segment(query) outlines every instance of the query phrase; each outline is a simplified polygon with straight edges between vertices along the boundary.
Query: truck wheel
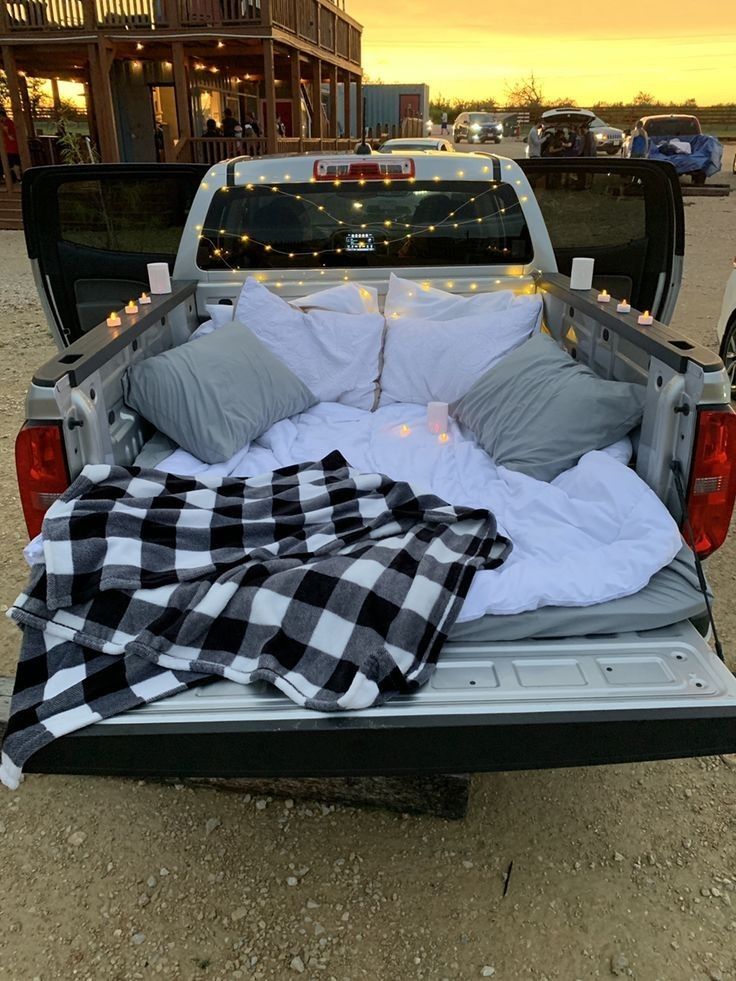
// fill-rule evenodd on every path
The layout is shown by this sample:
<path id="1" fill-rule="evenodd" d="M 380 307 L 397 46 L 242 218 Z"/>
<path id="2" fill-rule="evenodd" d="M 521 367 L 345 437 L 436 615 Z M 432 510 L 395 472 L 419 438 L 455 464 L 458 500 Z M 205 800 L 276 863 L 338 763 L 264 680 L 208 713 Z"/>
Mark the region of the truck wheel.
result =
<path id="1" fill-rule="evenodd" d="M 720 350 L 720 355 L 723 361 L 730 379 L 731 387 L 731 398 L 732 402 L 736 402 L 736 313 L 733 313 L 729 321 L 723 339 Z"/>
<path id="2" fill-rule="evenodd" d="M 705 185 L 706 181 L 706 175 L 704 171 L 697 171 L 692 174 L 692 183 L 697 186 L 701 186 Z"/>

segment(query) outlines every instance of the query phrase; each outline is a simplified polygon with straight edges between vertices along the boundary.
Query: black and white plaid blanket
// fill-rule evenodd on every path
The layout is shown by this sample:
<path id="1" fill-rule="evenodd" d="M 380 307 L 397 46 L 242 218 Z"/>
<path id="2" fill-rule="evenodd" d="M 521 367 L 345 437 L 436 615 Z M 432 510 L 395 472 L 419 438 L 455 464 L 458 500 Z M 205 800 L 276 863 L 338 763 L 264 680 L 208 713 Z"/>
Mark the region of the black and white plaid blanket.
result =
<path id="1" fill-rule="evenodd" d="M 241 683 L 268 680 L 298 704 L 324 711 L 364 708 L 426 683 L 477 569 L 498 566 L 510 549 L 489 511 L 455 507 L 383 475 L 354 472 L 338 452 L 318 462 L 288 467 L 252 478 L 190 478 L 134 468 L 89 466 L 48 513 L 43 525 L 44 559 L 8 614 L 25 629 L 0 777 L 12 785 L 29 756 L 55 737 L 219 675 Z"/>

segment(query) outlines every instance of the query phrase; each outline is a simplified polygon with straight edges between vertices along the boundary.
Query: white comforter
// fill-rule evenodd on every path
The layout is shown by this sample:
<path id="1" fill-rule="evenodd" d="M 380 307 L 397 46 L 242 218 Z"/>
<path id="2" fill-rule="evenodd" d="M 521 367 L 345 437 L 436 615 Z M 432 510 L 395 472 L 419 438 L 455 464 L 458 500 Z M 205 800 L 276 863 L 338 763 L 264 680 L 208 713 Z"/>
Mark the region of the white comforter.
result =
<path id="1" fill-rule="evenodd" d="M 426 430 L 426 406 L 400 404 L 384 407 L 373 413 L 334 403 L 321 403 L 304 414 L 280 422 L 225 463 L 210 466 L 179 449 L 159 465 L 159 469 L 182 474 L 252 475 L 299 462 L 318 459 L 337 448 L 355 469 L 382 473 L 427 489 L 452 504 L 487 507 L 494 512 L 501 532 L 513 540 L 513 552 L 500 569 L 477 573 L 458 621 L 472 620 L 486 614 L 511 614 L 547 606 L 586 606 L 635 593 L 645 586 L 653 575 L 672 560 L 682 545 L 679 531 L 664 505 L 627 465 L 632 447 L 626 439 L 605 451 L 587 453 L 576 466 L 548 484 L 496 465 L 466 431 L 450 422 L 449 441 L 443 444 Z"/>

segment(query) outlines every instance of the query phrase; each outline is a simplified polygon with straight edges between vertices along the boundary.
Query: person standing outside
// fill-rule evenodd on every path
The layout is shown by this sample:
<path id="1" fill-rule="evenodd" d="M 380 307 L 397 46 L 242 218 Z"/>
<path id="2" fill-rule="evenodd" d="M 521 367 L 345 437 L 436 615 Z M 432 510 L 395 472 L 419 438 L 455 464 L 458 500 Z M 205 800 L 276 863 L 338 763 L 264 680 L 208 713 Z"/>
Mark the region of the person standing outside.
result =
<path id="1" fill-rule="evenodd" d="M 531 128 L 527 137 L 528 157 L 541 157 L 542 153 L 542 137 L 543 127 L 541 121 L 537 121 Z"/>
<path id="2" fill-rule="evenodd" d="M 17 137 L 15 125 L 13 121 L 8 115 L 4 108 L 0 106 L 0 139 L 2 139 L 12 174 L 16 181 L 20 181 L 21 177 L 21 164 Z"/>
<path id="3" fill-rule="evenodd" d="M 630 156 L 633 158 L 645 158 L 648 154 L 648 138 L 645 128 L 639 120 L 631 131 L 631 151 Z"/>
<path id="4" fill-rule="evenodd" d="M 448 115 L 446 111 L 443 111 L 441 115 L 441 135 L 447 135 L 448 131 Z"/>
<path id="5" fill-rule="evenodd" d="M 242 128 L 240 123 L 235 117 L 232 109 L 228 107 L 224 111 L 222 123 L 222 136 L 230 139 L 242 137 Z"/>
<path id="6" fill-rule="evenodd" d="M 590 122 L 582 128 L 582 141 L 581 156 L 588 157 L 596 157 L 597 153 L 597 146 L 594 134 L 592 132 Z"/>

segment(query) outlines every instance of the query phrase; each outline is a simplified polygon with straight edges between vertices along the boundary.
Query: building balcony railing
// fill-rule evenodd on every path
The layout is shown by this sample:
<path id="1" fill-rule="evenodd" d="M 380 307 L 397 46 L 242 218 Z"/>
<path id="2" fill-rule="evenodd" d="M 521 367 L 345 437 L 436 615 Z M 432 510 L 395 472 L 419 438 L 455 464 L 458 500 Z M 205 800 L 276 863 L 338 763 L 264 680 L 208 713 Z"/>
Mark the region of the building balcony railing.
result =
<path id="1" fill-rule="evenodd" d="M 53 37 L 55 33 L 66 34 L 85 32 L 100 33 L 114 33 L 121 30 L 158 30 L 186 28 L 212 28 L 246 26 L 279 27 L 347 60 L 360 64 L 360 27 L 344 12 L 346 0 L 0 0 L 0 34 Z"/>

